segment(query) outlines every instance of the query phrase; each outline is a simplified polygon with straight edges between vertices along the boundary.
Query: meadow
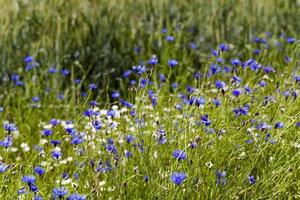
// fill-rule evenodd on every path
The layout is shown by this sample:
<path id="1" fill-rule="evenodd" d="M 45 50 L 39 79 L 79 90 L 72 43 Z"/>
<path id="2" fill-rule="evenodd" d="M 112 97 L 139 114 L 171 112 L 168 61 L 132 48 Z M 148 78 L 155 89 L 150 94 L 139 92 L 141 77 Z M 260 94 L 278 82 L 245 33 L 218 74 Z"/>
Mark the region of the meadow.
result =
<path id="1" fill-rule="evenodd" d="M 300 0 L 284 0 L 217 0 L 213 1 L 191 0 L 182 1 L 102 0 L 79 1 L 47 0 L 0 0 L 0 122 L 0 199 L 61 199 L 72 200 L 95 199 L 300 199 L 300 108 L 299 104 L 300 80 Z"/>

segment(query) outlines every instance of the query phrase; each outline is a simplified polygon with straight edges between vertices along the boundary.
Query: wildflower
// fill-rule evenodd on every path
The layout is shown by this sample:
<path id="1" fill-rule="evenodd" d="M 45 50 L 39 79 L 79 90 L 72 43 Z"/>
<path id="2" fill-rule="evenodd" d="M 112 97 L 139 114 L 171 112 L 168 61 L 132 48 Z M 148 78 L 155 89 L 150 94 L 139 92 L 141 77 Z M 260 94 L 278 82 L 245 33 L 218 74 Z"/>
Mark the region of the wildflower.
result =
<path id="1" fill-rule="evenodd" d="M 33 199 L 34 200 L 43 200 L 43 198 L 41 196 L 35 195 Z"/>
<path id="2" fill-rule="evenodd" d="M 11 132 L 17 131 L 18 130 L 16 125 L 13 123 L 7 123 L 9 122 L 3 124 L 3 128 L 10 133 Z"/>
<path id="3" fill-rule="evenodd" d="M 94 90 L 97 89 L 97 85 L 93 83 L 91 83 L 90 85 L 89 83 L 89 88 L 90 90 Z"/>
<path id="4" fill-rule="evenodd" d="M 135 140 L 135 136 L 131 135 L 128 135 L 126 138 L 127 143 L 131 143 Z"/>
<path id="5" fill-rule="evenodd" d="M 57 160 L 61 158 L 62 154 L 60 151 L 55 150 L 51 152 L 52 157 Z"/>
<path id="6" fill-rule="evenodd" d="M 58 188 L 54 188 L 52 193 L 54 198 L 60 198 L 58 199 L 63 198 L 63 196 L 65 196 L 68 192 L 67 188 L 61 187 L 56 187 Z"/>
<path id="7" fill-rule="evenodd" d="M 51 66 L 48 70 L 49 73 L 52 74 L 57 73 L 57 69 L 52 67 Z"/>
<path id="8" fill-rule="evenodd" d="M 218 107 L 222 104 L 220 100 L 215 98 L 213 98 L 212 101 L 215 105 L 217 107 Z"/>
<path id="9" fill-rule="evenodd" d="M 227 84 L 223 81 L 217 80 L 215 83 L 215 87 L 218 89 L 223 89 L 226 85 Z"/>
<path id="10" fill-rule="evenodd" d="M 278 122 L 275 124 L 275 128 L 278 129 L 283 128 L 284 127 L 284 123 L 282 122 Z"/>
<path id="11" fill-rule="evenodd" d="M 61 72 L 64 76 L 66 76 L 70 74 L 70 71 L 66 69 L 62 69 Z"/>
<path id="12" fill-rule="evenodd" d="M 263 80 L 261 80 L 260 82 L 259 80 L 259 85 L 262 87 L 264 87 L 268 84 Z"/>
<path id="13" fill-rule="evenodd" d="M 229 46 L 226 44 L 222 43 L 222 45 L 221 43 L 219 47 L 220 51 L 228 51 L 229 50 Z"/>
<path id="14" fill-rule="evenodd" d="M 287 41 L 289 44 L 293 44 L 296 40 L 295 38 L 289 37 L 288 36 Z"/>
<path id="15" fill-rule="evenodd" d="M 210 71 L 208 75 L 209 76 L 216 74 L 220 72 L 221 72 L 221 67 L 217 64 L 211 64 L 210 67 Z"/>
<path id="16" fill-rule="evenodd" d="M 41 99 L 37 96 L 36 96 L 32 98 L 32 100 L 34 103 L 38 103 L 40 100 Z"/>
<path id="17" fill-rule="evenodd" d="M 227 182 L 226 177 L 227 172 L 226 171 L 222 171 L 218 170 L 216 172 L 217 182 L 216 180 L 217 185 L 222 185 L 223 187 L 226 183 Z"/>
<path id="18" fill-rule="evenodd" d="M 8 136 L 1 141 L 0 142 L 0 146 L 2 146 L 6 148 L 10 147 L 12 144 L 12 137 L 10 136 Z"/>
<path id="19" fill-rule="evenodd" d="M 120 97 L 120 93 L 116 91 L 111 94 L 111 95 L 113 99 L 116 99 Z"/>
<path id="20" fill-rule="evenodd" d="M 179 185 L 183 184 L 182 183 L 186 178 L 187 177 L 185 173 L 181 172 L 173 172 L 171 175 L 171 180 L 172 180 L 174 184 Z"/>
<path id="21" fill-rule="evenodd" d="M 296 122 L 296 127 L 300 127 L 300 121 L 298 122 Z"/>
<path id="22" fill-rule="evenodd" d="M 234 89 L 232 92 L 233 95 L 237 97 L 241 95 L 242 91 L 241 89 Z"/>
<path id="23" fill-rule="evenodd" d="M 231 62 L 232 65 L 236 67 L 237 66 L 241 64 L 241 61 L 238 59 L 232 59 Z"/>
<path id="24" fill-rule="evenodd" d="M 73 194 L 72 194 L 65 199 L 67 200 L 86 200 L 86 196 L 75 193 Z"/>
<path id="25" fill-rule="evenodd" d="M 207 126 L 211 125 L 211 121 L 209 120 L 208 115 L 205 115 L 201 117 L 201 122 L 206 126 Z"/>
<path id="26" fill-rule="evenodd" d="M 129 77 L 132 72 L 131 70 L 126 70 L 123 74 L 124 79 L 125 78 Z"/>
<path id="27" fill-rule="evenodd" d="M 36 180 L 35 176 L 29 175 L 28 176 L 24 176 L 22 177 L 22 181 L 28 184 L 29 185 L 30 185 L 34 184 Z"/>
<path id="28" fill-rule="evenodd" d="M 174 158 L 180 160 L 178 161 L 185 160 L 187 156 L 186 157 L 186 153 L 182 150 L 178 149 L 174 151 L 173 152 L 173 156 Z"/>
<path id="29" fill-rule="evenodd" d="M 254 176 L 252 175 L 251 174 L 248 178 L 250 184 L 254 185 L 255 183 L 256 185 L 256 181 Z"/>
<path id="30" fill-rule="evenodd" d="M 24 62 L 27 63 L 29 63 L 33 61 L 33 57 L 29 56 L 28 56 L 24 58 Z"/>
<path id="31" fill-rule="evenodd" d="M 6 171 L 9 167 L 10 166 L 5 164 L 1 162 L 0 163 L 0 173 L 2 173 Z"/>
<path id="32" fill-rule="evenodd" d="M 241 81 L 241 79 L 237 76 L 233 76 L 232 79 L 235 83 L 240 83 Z"/>
<path id="33" fill-rule="evenodd" d="M 166 40 L 169 42 L 172 42 L 176 39 L 172 36 L 166 36 Z"/>
<path id="34" fill-rule="evenodd" d="M 137 65 L 139 66 L 132 66 L 132 70 L 138 74 L 138 75 L 142 75 L 145 71 L 146 73 L 146 66 L 142 65 Z"/>
<path id="35" fill-rule="evenodd" d="M 148 64 L 151 65 L 156 65 L 158 63 L 158 59 L 156 55 L 154 55 L 149 59 Z"/>
<path id="36" fill-rule="evenodd" d="M 178 65 L 178 61 L 174 59 L 170 59 L 168 62 L 168 65 L 172 68 Z"/>
<path id="37" fill-rule="evenodd" d="M 144 175 L 144 180 L 147 184 L 149 180 L 149 177 L 146 175 L 145 177 Z"/>
<path id="38" fill-rule="evenodd" d="M 37 165 L 34 169 L 35 172 L 40 176 L 44 174 L 45 172 L 45 171 L 42 167 L 38 166 Z"/>
<path id="39" fill-rule="evenodd" d="M 53 134 L 51 133 L 54 132 L 50 129 L 45 129 L 41 131 L 41 134 L 45 136 L 49 136 Z"/>

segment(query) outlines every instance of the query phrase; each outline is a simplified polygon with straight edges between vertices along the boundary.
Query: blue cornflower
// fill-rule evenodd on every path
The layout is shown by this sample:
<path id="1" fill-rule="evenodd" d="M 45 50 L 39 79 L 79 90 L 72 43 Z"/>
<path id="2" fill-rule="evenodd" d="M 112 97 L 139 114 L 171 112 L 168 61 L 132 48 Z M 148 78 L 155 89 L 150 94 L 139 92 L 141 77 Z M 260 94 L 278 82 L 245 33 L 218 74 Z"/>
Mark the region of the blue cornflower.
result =
<path id="1" fill-rule="evenodd" d="M 267 73 L 275 72 L 275 69 L 273 67 L 269 66 L 264 66 L 266 67 L 263 67 L 264 72 Z"/>
<path id="2" fill-rule="evenodd" d="M 211 121 L 209 119 L 207 114 L 201 117 L 201 122 L 206 126 L 210 126 L 211 125 Z"/>
<path id="3" fill-rule="evenodd" d="M 256 182 L 255 177 L 252 175 L 251 174 L 248 178 L 250 184 L 254 185 Z"/>
<path id="4" fill-rule="evenodd" d="M 74 80 L 74 83 L 78 85 L 79 84 L 81 83 L 81 79 L 78 79 L 78 78 Z"/>
<path id="5" fill-rule="evenodd" d="M 221 68 L 218 64 L 211 64 L 210 67 L 210 71 L 209 76 L 216 74 L 220 72 L 221 72 L 222 69 Z"/>
<path id="6" fill-rule="evenodd" d="M 28 56 L 24 58 L 24 62 L 27 63 L 29 63 L 33 61 L 34 60 L 33 57 L 29 56 Z"/>
<path id="7" fill-rule="evenodd" d="M 213 98 L 212 101 L 216 106 L 217 107 L 218 107 L 222 104 L 220 100 L 215 98 Z"/>
<path id="8" fill-rule="evenodd" d="M 2 173 L 6 171 L 9 167 L 10 166 L 5 164 L 1 162 L 0 163 L 0 173 Z"/>
<path id="9" fill-rule="evenodd" d="M 282 122 L 279 122 L 275 123 L 275 128 L 278 129 L 283 128 L 284 127 L 284 123 Z"/>
<path id="10" fill-rule="evenodd" d="M 62 69 L 61 72 L 64 76 L 66 76 L 70 74 L 70 71 L 66 69 Z"/>
<path id="11" fill-rule="evenodd" d="M 91 101 L 90 102 L 90 106 L 94 107 L 98 105 L 97 101 L 93 100 Z"/>
<path id="12" fill-rule="evenodd" d="M 3 124 L 3 128 L 10 133 L 10 132 L 17 131 L 18 130 L 16 124 L 7 122 Z"/>
<path id="13" fill-rule="evenodd" d="M 62 154 L 60 151 L 55 150 L 51 152 L 52 157 L 57 160 L 60 158 L 61 158 Z"/>
<path id="14" fill-rule="evenodd" d="M 195 88 L 191 87 L 193 86 L 187 85 L 186 88 L 187 92 L 190 93 L 191 93 L 195 92 Z"/>
<path id="15" fill-rule="evenodd" d="M 265 87 L 267 85 L 266 81 L 262 80 L 260 82 L 259 80 L 259 84 L 261 87 Z"/>
<path id="16" fill-rule="evenodd" d="M 112 110 L 108 110 L 106 115 L 110 117 L 115 117 L 116 115 L 115 111 L 111 109 Z"/>
<path id="17" fill-rule="evenodd" d="M 187 156 L 185 152 L 182 150 L 178 149 L 173 151 L 173 156 L 174 158 L 180 160 L 178 161 L 182 160 L 185 160 Z"/>
<path id="18" fill-rule="evenodd" d="M 5 138 L 1 141 L 0 142 L 0 146 L 2 146 L 6 148 L 10 147 L 12 144 L 12 137 L 9 136 Z"/>
<path id="19" fill-rule="evenodd" d="M 0 113 L 4 111 L 4 108 L 0 106 Z"/>
<path id="20" fill-rule="evenodd" d="M 129 102 L 124 100 L 125 99 L 120 99 L 121 104 L 125 106 L 126 107 L 127 107 L 131 108 L 133 105 L 133 104 Z"/>
<path id="21" fill-rule="evenodd" d="M 233 76 L 232 79 L 235 83 L 240 83 L 241 81 L 240 77 L 236 76 Z"/>
<path id="22" fill-rule="evenodd" d="M 43 198 L 41 196 L 35 195 L 33 199 L 34 200 L 43 200 Z"/>
<path id="23" fill-rule="evenodd" d="M 300 121 L 298 122 L 296 122 L 296 127 L 300 127 Z"/>
<path id="24" fill-rule="evenodd" d="M 22 188 L 17 191 L 18 196 L 19 195 L 27 194 L 29 192 L 27 192 L 25 187 Z"/>
<path id="25" fill-rule="evenodd" d="M 146 72 L 146 66 L 144 65 L 139 65 L 137 66 L 132 66 L 132 70 L 138 74 L 139 75 L 140 75 Z"/>
<path id="26" fill-rule="evenodd" d="M 224 81 L 216 80 L 215 85 L 217 89 L 223 89 L 226 85 L 226 83 Z"/>
<path id="27" fill-rule="evenodd" d="M 52 74 L 57 73 L 57 69 L 53 67 L 50 67 L 48 70 L 49 73 Z"/>
<path id="28" fill-rule="evenodd" d="M 183 184 L 182 183 L 186 178 L 187 177 L 185 173 L 181 172 L 173 172 L 171 175 L 171 180 L 172 180 L 174 184 L 179 185 Z"/>
<path id="29" fill-rule="evenodd" d="M 111 95 L 113 99 L 116 99 L 120 97 L 120 93 L 118 91 L 114 91 L 114 93 L 113 91 Z"/>
<path id="30" fill-rule="evenodd" d="M 96 120 L 92 122 L 92 124 L 96 131 L 99 131 L 102 127 L 102 123 L 99 121 Z"/>
<path id="31" fill-rule="evenodd" d="M 170 59 L 168 62 L 168 65 L 172 68 L 178 65 L 178 61 L 174 59 Z"/>
<path id="32" fill-rule="evenodd" d="M 190 42 L 189 45 L 190 48 L 193 49 L 197 49 L 197 44 L 193 42 Z"/>
<path id="33" fill-rule="evenodd" d="M 130 151 L 126 150 L 125 151 L 125 156 L 127 159 L 133 156 L 133 155 Z"/>
<path id="34" fill-rule="evenodd" d="M 231 67 L 227 66 L 224 67 L 224 72 L 226 73 L 230 73 L 232 71 Z"/>
<path id="35" fill-rule="evenodd" d="M 54 126 L 58 125 L 60 122 L 60 120 L 55 119 L 51 119 L 50 122 L 51 125 Z"/>
<path id="36" fill-rule="evenodd" d="M 125 78 L 129 77 L 132 72 L 131 70 L 126 70 L 123 74 L 124 79 Z"/>
<path id="37" fill-rule="evenodd" d="M 242 89 L 234 89 L 232 92 L 233 95 L 237 97 L 241 95 L 242 91 Z"/>
<path id="38" fill-rule="evenodd" d="M 145 88 L 148 84 L 149 80 L 147 79 L 142 78 L 140 82 L 140 86 L 141 88 Z"/>
<path id="39" fill-rule="evenodd" d="M 176 39 L 172 36 L 166 36 L 166 40 L 169 42 L 172 42 Z"/>
<path id="40" fill-rule="evenodd" d="M 196 72 L 194 75 L 195 79 L 198 80 L 202 77 L 202 74 L 200 72 Z"/>
<path id="41" fill-rule="evenodd" d="M 289 37 L 288 36 L 287 41 L 289 44 L 293 44 L 296 40 L 295 38 Z"/>
<path id="42" fill-rule="evenodd" d="M 148 64 L 152 65 L 156 65 L 158 63 L 158 59 L 156 55 L 154 55 L 149 59 Z"/>
<path id="43" fill-rule="evenodd" d="M 89 83 L 89 88 L 90 90 L 94 90 L 97 89 L 97 85 L 93 83 L 91 83 L 90 85 Z"/>
<path id="44" fill-rule="evenodd" d="M 215 50 L 212 50 L 211 52 L 213 56 L 218 57 L 219 55 L 219 51 Z"/>
<path id="45" fill-rule="evenodd" d="M 145 175 L 147 176 L 144 176 L 144 180 L 147 184 L 149 181 L 149 176 Z"/>
<path id="46" fill-rule="evenodd" d="M 241 64 L 241 61 L 240 60 L 236 58 L 237 59 L 233 59 L 232 58 L 231 63 L 233 66 L 237 66 Z"/>
<path id="47" fill-rule="evenodd" d="M 56 187 L 58 188 L 54 188 L 52 193 L 54 198 L 63 198 L 63 196 L 64 196 L 68 193 L 68 189 L 63 187 Z"/>
<path id="48" fill-rule="evenodd" d="M 35 193 L 38 192 L 38 188 L 35 184 L 31 184 L 29 185 L 30 191 L 31 191 Z"/>
<path id="49" fill-rule="evenodd" d="M 68 196 L 66 200 L 86 200 L 86 196 L 75 193 L 73 194 L 72 194 L 69 196 Z"/>
<path id="50" fill-rule="evenodd" d="M 13 74 L 11 78 L 13 81 L 18 81 L 20 79 L 20 75 L 18 74 Z"/>
<path id="51" fill-rule="evenodd" d="M 128 135 L 126 138 L 127 143 L 131 143 L 135 140 L 135 136 L 131 135 Z"/>
<path id="52" fill-rule="evenodd" d="M 34 184 L 36 180 L 35 176 L 29 175 L 25 176 L 22 177 L 22 181 L 28 184 L 29 185 L 33 185 Z"/>
<path id="53" fill-rule="evenodd" d="M 228 51 L 229 50 L 229 46 L 226 44 L 222 43 L 222 45 L 221 43 L 219 47 L 220 51 Z"/>
<path id="54" fill-rule="evenodd" d="M 226 177 L 227 172 L 226 171 L 222 171 L 218 170 L 216 172 L 217 182 L 216 180 L 217 185 L 222 185 L 223 187 L 226 183 L 227 182 Z"/>
<path id="55" fill-rule="evenodd" d="M 53 131 L 50 129 L 45 129 L 41 131 L 41 134 L 45 136 L 49 136 L 52 135 Z"/>
<path id="56" fill-rule="evenodd" d="M 40 176 L 44 174 L 45 172 L 45 170 L 40 166 L 36 166 L 34 169 L 35 172 Z"/>
<path id="57" fill-rule="evenodd" d="M 59 140 L 55 140 L 51 139 L 50 142 L 52 145 L 57 146 L 61 144 L 61 141 Z"/>
<path id="58" fill-rule="evenodd" d="M 33 97 L 32 96 L 32 100 L 34 103 L 38 103 L 40 100 L 41 99 L 37 96 Z"/>
<path id="59" fill-rule="evenodd" d="M 77 145 L 83 142 L 85 140 L 83 138 L 78 136 L 74 135 L 71 140 L 71 144 L 76 145 Z"/>

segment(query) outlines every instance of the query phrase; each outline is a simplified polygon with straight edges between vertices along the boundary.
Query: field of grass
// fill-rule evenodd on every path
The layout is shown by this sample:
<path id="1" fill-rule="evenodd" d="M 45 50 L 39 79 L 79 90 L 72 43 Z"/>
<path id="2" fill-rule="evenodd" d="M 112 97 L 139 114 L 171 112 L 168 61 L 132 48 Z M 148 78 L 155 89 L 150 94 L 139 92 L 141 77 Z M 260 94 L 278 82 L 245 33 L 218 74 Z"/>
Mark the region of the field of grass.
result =
<path id="1" fill-rule="evenodd" d="M 207 1 L 197 0 L 153 0 L 91 0 L 87 1 L 39 0 L 0 0 L 0 119 L 2 126 L 0 130 L 0 199 L 65 199 L 69 200 L 88 199 L 300 199 L 300 104 L 298 95 L 300 91 L 300 0 L 244 0 L 240 1 L 230 0 Z"/>

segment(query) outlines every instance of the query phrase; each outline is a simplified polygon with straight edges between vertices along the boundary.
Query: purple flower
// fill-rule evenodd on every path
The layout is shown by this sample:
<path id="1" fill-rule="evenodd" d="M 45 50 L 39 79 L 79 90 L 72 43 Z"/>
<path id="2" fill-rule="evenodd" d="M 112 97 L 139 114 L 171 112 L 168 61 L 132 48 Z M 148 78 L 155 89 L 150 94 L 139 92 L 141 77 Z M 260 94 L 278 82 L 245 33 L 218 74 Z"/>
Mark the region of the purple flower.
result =
<path id="1" fill-rule="evenodd" d="M 216 80 L 215 85 L 217 89 L 223 89 L 226 85 L 226 83 L 224 81 Z"/>
<path id="2" fill-rule="evenodd" d="M 42 167 L 38 166 L 37 165 L 34 169 L 35 172 L 40 176 L 44 174 L 45 172 L 45 171 Z"/>
<path id="3" fill-rule="evenodd" d="M 181 172 L 173 172 L 171 175 L 171 180 L 172 180 L 174 184 L 179 185 L 183 184 L 182 183 L 186 178 L 187 177 L 185 173 Z"/>
<path id="4" fill-rule="evenodd" d="M 86 200 L 86 196 L 81 195 L 76 193 L 73 193 L 75 194 L 70 194 L 72 195 L 68 196 L 66 200 Z"/>
<path id="5" fill-rule="evenodd" d="M 241 95 L 242 91 L 242 89 L 234 89 L 232 92 L 233 95 L 237 97 Z"/>
<path id="6" fill-rule="evenodd" d="M 5 164 L 1 162 L 0 163 L 0 173 L 2 173 L 6 171 L 9 167 L 10 166 Z"/>
<path id="7" fill-rule="evenodd" d="M 168 65 L 172 68 L 178 65 L 178 61 L 174 59 L 170 59 L 168 62 Z"/>
<path id="8" fill-rule="evenodd" d="M 90 85 L 89 83 L 89 88 L 90 90 L 94 90 L 97 89 L 97 85 L 93 83 L 91 83 Z"/>
<path id="9" fill-rule="evenodd" d="M 29 185 L 30 185 L 34 184 L 36 180 L 35 176 L 29 175 L 25 176 L 23 176 L 22 179 L 22 181 L 28 184 Z"/>
<path id="10" fill-rule="evenodd" d="M 178 149 L 174 151 L 173 152 L 173 156 L 174 158 L 180 160 L 178 161 L 185 160 L 187 156 L 186 157 L 186 153 L 182 150 Z"/>
<path id="11" fill-rule="evenodd" d="M 61 198 L 67 194 L 68 192 L 67 188 L 61 187 L 57 187 L 59 188 L 54 188 L 52 193 L 54 198 Z"/>
<path id="12" fill-rule="evenodd" d="M 255 177 L 252 175 L 251 174 L 248 178 L 250 184 L 254 185 L 256 182 Z"/>
<path id="13" fill-rule="evenodd" d="M 13 123 L 7 123 L 9 122 L 3 124 L 3 128 L 10 133 L 10 132 L 17 131 L 18 130 L 15 124 Z"/>
<path id="14" fill-rule="evenodd" d="M 283 128 L 284 127 L 284 123 L 282 122 L 278 122 L 275 124 L 275 128 L 278 129 Z"/>
<path id="15" fill-rule="evenodd" d="M 289 44 L 293 44 L 296 40 L 295 38 L 289 37 L 288 36 L 287 41 Z"/>

